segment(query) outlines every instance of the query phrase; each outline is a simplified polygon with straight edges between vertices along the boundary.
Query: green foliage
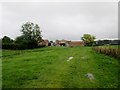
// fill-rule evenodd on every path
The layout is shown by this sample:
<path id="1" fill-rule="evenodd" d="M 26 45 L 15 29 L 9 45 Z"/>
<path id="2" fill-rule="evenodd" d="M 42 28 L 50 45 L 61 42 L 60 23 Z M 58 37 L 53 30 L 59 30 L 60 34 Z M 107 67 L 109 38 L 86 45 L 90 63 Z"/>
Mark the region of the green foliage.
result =
<path id="1" fill-rule="evenodd" d="M 38 25 L 39 24 L 35 24 L 31 22 L 26 22 L 26 23 L 22 25 L 21 33 L 22 32 L 24 36 L 24 39 L 29 40 L 29 39 L 32 40 L 37 40 L 35 41 L 42 39 L 40 28 Z"/>
<path id="2" fill-rule="evenodd" d="M 35 24 L 31 22 L 27 22 L 21 26 L 21 30 L 22 34 L 21 36 L 16 37 L 15 41 L 14 41 L 8 37 L 6 36 L 5 35 L 2 39 L 2 48 L 5 49 L 22 50 L 25 49 L 29 49 L 41 47 L 44 47 L 44 45 L 40 46 L 38 46 L 38 40 L 41 40 L 42 38 L 40 28 L 38 25 L 39 24 Z"/>
<path id="3" fill-rule="evenodd" d="M 28 39 L 27 40 L 25 35 L 24 35 L 17 37 L 15 41 L 15 43 L 18 47 L 16 48 L 21 49 L 28 49 L 37 47 L 37 42 L 33 40 Z"/>
<path id="4" fill-rule="evenodd" d="M 97 53 L 93 51 L 91 47 L 75 47 L 71 48 L 67 47 L 48 47 L 44 48 L 35 49 L 27 50 L 3 50 L 2 57 L 2 88 L 117 88 L 118 86 L 118 71 L 119 67 L 118 60 L 114 58 Z M 92 73 L 95 79 L 91 80 L 90 80 L 84 75 L 88 73 Z M 73 58 L 71 61 L 67 62 L 68 58 L 70 57 L 73 56 Z"/>
<path id="5" fill-rule="evenodd" d="M 2 43 L 8 43 L 6 44 L 10 43 L 8 44 L 13 43 L 13 41 L 10 37 L 6 36 L 5 35 L 2 39 Z"/>
<path id="6" fill-rule="evenodd" d="M 2 39 L 2 48 L 5 49 L 13 49 L 14 47 L 14 40 L 13 40 L 9 37 L 8 36 L 4 36 Z"/>
<path id="7" fill-rule="evenodd" d="M 94 44 L 95 36 L 93 36 L 89 34 L 84 34 L 82 38 L 81 36 L 81 38 L 84 42 L 86 45 L 86 46 L 90 46 Z"/>
<path id="8" fill-rule="evenodd" d="M 40 28 L 38 25 L 39 24 L 35 24 L 31 22 L 26 22 L 26 23 L 22 25 L 21 30 L 21 31 L 23 35 L 19 36 L 15 39 L 15 43 L 20 45 L 19 46 L 18 48 L 21 49 L 29 49 L 38 47 L 38 40 L 41 40 L 42 38 Z"/>

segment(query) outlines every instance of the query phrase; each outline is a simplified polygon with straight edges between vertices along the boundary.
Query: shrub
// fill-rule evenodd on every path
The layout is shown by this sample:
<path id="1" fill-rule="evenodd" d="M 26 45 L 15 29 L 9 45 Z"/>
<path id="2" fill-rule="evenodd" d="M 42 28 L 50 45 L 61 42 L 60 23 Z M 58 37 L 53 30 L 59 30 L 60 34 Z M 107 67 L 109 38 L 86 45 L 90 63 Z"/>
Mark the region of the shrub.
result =
<path id="1" fill-rule="evenodd" d="M 33 47 L 32 43 L 31 45 L 23 44 L 11 43 L 2 43 L 2 48 L 5 49 L 18 50 L 23 50 L 27 49 L 40 48 L 45 47 L 45 45 L 41 45 L 36 47 Z"/>

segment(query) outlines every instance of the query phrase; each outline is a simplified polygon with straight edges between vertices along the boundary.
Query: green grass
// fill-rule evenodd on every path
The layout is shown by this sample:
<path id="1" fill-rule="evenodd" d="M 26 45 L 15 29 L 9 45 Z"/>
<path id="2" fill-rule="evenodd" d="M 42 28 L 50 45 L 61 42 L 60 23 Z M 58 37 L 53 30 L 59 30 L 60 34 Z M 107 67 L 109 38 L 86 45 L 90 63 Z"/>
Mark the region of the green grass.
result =
<path id="1" fill-rule="evenodd" d="M 18 50 L 14 51 L 10 50 L 3 50 L 2 55 L 3 53 L 2 64 L 2 71 L 3 69 L 2 75 L 3 73 L 2 80 L 2 84 L 3 88 L 117 88 L 118 84 L 118 61 L 115 59 L 111 57 L 100 54 L 93 51 L 91 47 L 72 47 L 74 48 L 66 47 L 48 47 L 44 48 L 29 50 L 24 50 L 22 51 Z M 95 79 L 91 80 L 90 80 L 84 75 L 88 73 L 92 73 Z M 67 59 L 72 56 L 74 57 L 71 61 L 67 62 Z"/>

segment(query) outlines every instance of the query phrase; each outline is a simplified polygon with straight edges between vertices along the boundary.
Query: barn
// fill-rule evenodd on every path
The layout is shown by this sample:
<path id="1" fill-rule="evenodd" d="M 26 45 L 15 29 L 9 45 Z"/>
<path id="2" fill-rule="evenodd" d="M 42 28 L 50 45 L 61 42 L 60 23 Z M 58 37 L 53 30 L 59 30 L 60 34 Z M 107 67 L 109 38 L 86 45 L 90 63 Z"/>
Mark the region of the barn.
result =
<path id="1" fill-rule="evenodd" d="M 43 45 L 48 46 L 49 41 L 46 39 L 41 39 L 43 40 L 38 41 L 38 45 Z"/>
<path id="2" fill-rule="evenodd" d="M 76 41 L 64 40 L 56 40 L 55 42 L 55 46 L 84 46 L 84 43 L 81 41 Z"/>
<path id="3" fill-rule="evenodd" d="M 84 42 L 80 41 L 71 41 L 69 45 L 70 46 L 84 46 Z"/>

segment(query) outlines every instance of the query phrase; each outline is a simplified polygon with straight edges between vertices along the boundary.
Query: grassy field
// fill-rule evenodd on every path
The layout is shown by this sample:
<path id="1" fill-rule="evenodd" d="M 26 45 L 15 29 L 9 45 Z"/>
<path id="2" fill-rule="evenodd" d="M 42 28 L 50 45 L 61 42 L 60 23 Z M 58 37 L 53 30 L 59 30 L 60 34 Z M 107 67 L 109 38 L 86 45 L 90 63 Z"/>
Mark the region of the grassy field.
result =
<path id="1" fill-rule="evenodd" d="M 45 47 L 47 48 L 43 48 L 30 50 L 19 51 L 3 50 L 2 63 L 2 71 L 3 69 L 2 75 L 3 73 L 2 79 L 2 84 L 3 88 L 117 88 L 118 86 L 118 60 L 108 56 L 106 56 L 103 54 L 96 53 L 91 47 L 72 47 L 74 48 L 66 47 Z M 91 73 L 94 77 L 95 78 L 91 80 L 85 76 L 87 73 Z M 73 59 L 68 62 L 69 61 L 67 61 L 69 57 L 73 57 Z"/>

